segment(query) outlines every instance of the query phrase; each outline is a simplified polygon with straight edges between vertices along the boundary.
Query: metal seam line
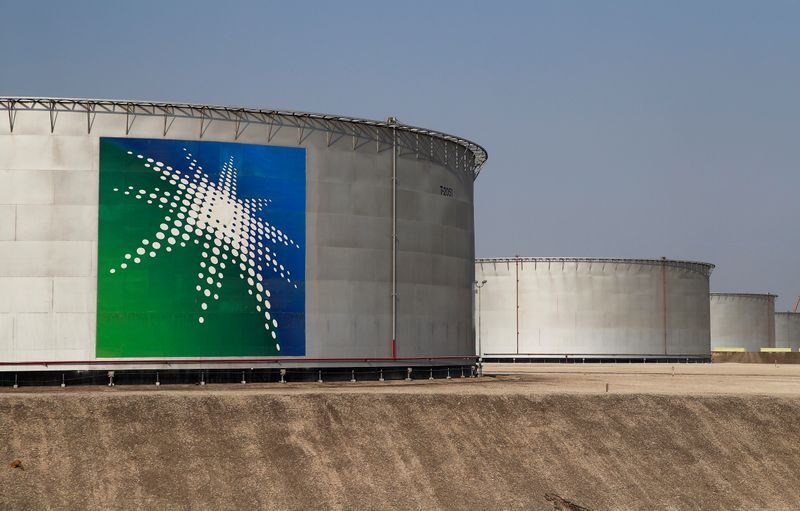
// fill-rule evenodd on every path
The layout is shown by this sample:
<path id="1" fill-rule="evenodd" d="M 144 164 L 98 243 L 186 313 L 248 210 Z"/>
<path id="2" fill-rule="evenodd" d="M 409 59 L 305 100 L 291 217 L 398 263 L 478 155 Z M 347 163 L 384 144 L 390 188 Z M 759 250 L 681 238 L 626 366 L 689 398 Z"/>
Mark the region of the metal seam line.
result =
<path id="1" fill-rule="evenodd" d="M 397 208 L 397 140 L 396 129 L 393 125 L 392 130 L 392 141 L 393 145 L 392 152 L 392 198 L 391 202 L 392 206 L 392 256 L 391 260 L 392 296 L 392 358 L 397 358 L 397 339 L 396 335 L 397 319 L 397 281 L 396 277 L 397 247 Z"/>
<path id="2" fill-rule="evenodd" d="M 515 306 L 516 328 L 516 354 L 519 354 L 519 293 L 519 266 L 520 260 L 518 257 L 515 261 L 515 276 L 516 280 L 515 287 Z"/>
<path id="3" fill-rule="evenodd" d="M 667 306 L 667 290 L 666 267 L 666 257 L 662 257 L 661 275 L 662 279 L 662 315 L 663 337 L 663 346 L 664 354 L 667 355 L 668 351 L 668 330 L 667 313 L 668 315 Z"/>

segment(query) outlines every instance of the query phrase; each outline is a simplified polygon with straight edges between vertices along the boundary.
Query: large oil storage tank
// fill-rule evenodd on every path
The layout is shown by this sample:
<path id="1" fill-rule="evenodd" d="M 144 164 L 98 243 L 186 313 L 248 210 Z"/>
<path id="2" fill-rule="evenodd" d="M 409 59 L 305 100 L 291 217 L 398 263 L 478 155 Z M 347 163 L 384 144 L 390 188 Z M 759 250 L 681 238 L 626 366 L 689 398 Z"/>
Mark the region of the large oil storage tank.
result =
<path id="1" fill-rule="evenodd" d="M 440 364 L 468 363 L 474 359 L 472 288 L 474 272 L 473 182 L 488 155 L 479 145 L 458 137 L 398 123 L 299 112 L 167 103 L 37 98 L 0 98 L 0 364 L 7 370 L 254 366 L 279 363 L 281 367 Z"/>
<path id="2" fill-rule="evenodd" d="M 774 306 L 776 295 L 770 294 L 736 293 L 710 293 L 711 326 L 711 341 L 712 349 L 743 349 L 748 352 L 759 352 L 761 348 L 770 348 L 775 347 L 775 313 Z"/>
<path id="3" fill-rule="evenodd" d="M 476 260 L 476 314 L 478 351 L 486 359 L 608 358 L 621 359 L 661 358 L 680 359 L 708 359 L 710 352 L 708 292 L 712 264 L 662 259 L 657 260 L 585 258 L 533 258 L 513 257 Z"/>
<path id="4" fill-rule="evenodd" d="M 800 351 L 800 313 L 790 312 L 775 312 L 775 348 L 788 348 L 794 351 Z"/>

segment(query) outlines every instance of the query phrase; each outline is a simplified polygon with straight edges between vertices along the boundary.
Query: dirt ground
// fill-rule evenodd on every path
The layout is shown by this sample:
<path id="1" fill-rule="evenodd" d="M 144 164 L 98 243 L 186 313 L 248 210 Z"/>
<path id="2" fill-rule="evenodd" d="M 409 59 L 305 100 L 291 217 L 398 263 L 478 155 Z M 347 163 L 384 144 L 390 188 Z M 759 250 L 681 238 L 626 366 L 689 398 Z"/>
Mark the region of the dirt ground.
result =
<path id="1" fill-rule="evenodd" d="M 794 509 L 800 501 L 800 448 L 800 366 L 725 364 L 675 364 L 655 364 L 486 365 L 486 378 L 404 382 L 312 383 L 292 384 L 0 389 L 0 509 L 497 509 L 688 509 Z"/>
<path id="2" fill-rule="evenodd" d="M 775 395 L 800 396 L 800 365 L 762 364 L 632 364 L 623 363 L 619 364 L 485 364 L 483 374 L 516 381 L 507 388 L 524 388 L 532 392 L 581 393 L 605 393 L 607 384 L 609 393 L 670 394 L 700 395 L 715 394 L 742 395 Z"/>

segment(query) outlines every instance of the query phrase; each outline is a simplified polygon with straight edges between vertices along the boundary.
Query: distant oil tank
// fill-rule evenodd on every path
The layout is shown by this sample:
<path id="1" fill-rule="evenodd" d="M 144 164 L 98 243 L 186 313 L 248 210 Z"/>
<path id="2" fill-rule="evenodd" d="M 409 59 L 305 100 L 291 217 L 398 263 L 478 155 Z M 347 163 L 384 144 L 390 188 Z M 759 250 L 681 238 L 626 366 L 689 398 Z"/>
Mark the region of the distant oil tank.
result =
<path id="1" fill-rule="evenodd" d="M 710 293 L 711 326 L 711 343 L 712 349 L 727 348 L 743 348 L 748 352 L 759 352 L 761 348 L 770 348 L 775 347 L 775 313 L 774 306 L 776 295 L 770 294 L 728 293 Z"/>
<path id="2" fill-rule="evenodd" d="M 780 348 L 789 348 L 793 351 L 800 351 L 800 313 L 790 312 L 775 312 L 775 347 Z"/>
<path id="3" fill-rule="evenodd" d="M 710 352 L 708 292 L 710 274 L 714 266 L 708 263 L 670 260 L 579 258 L 510 258 L 477 259 L 476 265 L 476 315 L 478 352 L 486 359 L 565 358 L 709 358 Z"/>

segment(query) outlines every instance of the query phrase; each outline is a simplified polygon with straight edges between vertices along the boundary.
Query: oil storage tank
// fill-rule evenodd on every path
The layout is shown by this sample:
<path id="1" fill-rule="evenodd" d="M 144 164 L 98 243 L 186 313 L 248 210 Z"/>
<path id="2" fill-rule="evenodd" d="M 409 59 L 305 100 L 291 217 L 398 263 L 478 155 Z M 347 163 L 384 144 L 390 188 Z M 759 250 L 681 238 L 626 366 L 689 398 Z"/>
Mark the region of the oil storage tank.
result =
<path id="1" fill-rule="evenodd" d="M 794 351 L 800 351 L 800 313 L 790 312 L 775 312 L 775 348 L 788 348 Z"/>
<path id="2" fill-rule="evenodd" d="M 487 157 L 484 148 L 463 138 L 399 123 L 290 111 L 149 102 L 12 97 L 0 100 L 0 370 L 202 367 L 425 365 L 467 363 L 474 359 L 472 285 L 474 274 L 473 183 Z"/>
<path id="3" fill-rule="evenodd" d="M 674 260 L 526 257 L 476 259 L 476 316 L 478 353 L 489 360 L 566 358 L 589 359 L 607 358 L 620 359 L 707 359 L 710 355 L 708 292 L 710 274 L 714 266 L 706 263 Z"/>
<path id="4" fill-rule="evenodd" d="M 711 326 L 711 342 L 712 350 L 741 349 L 747 352 L 759 352 L 761 348 L 775 348 L 775 313 L 774 306 L 776 295 L 770 294 L 736 293 L 710 293 Z"/>

